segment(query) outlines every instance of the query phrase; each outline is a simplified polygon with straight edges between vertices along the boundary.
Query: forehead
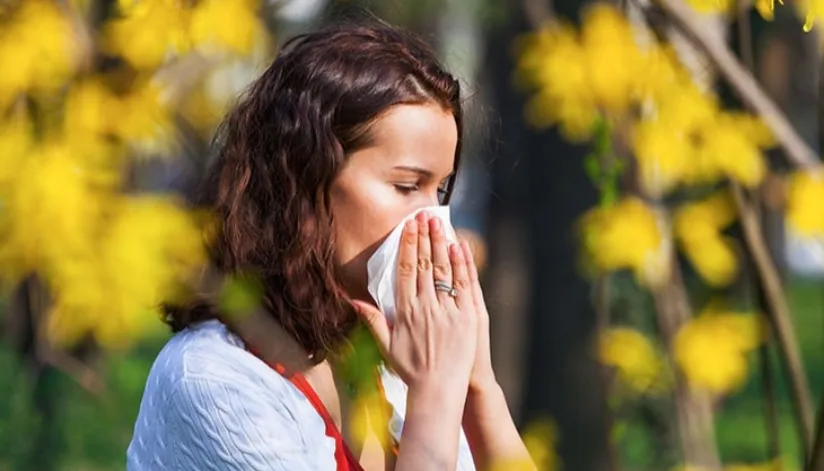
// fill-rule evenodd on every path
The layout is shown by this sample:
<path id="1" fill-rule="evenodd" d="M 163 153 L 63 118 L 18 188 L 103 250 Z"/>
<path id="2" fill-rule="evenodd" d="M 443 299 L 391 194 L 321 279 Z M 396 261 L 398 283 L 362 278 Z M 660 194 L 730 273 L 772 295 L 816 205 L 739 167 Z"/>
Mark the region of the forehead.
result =
<path id="1" fill-rule="evenodd" d="M 419 104 L 409 105 L 405 104 L 392 107 L 371 126 L 369 132 L 369 145 L 361 152 L 355 152 L 373 160 L 372 164 L 386 166 L 412 166 L 424 168 L 441 177 L 449 175 L 453 170 L 458 137 L 457 127 L 454 117 L 451 112 L 435 104 Z"/>

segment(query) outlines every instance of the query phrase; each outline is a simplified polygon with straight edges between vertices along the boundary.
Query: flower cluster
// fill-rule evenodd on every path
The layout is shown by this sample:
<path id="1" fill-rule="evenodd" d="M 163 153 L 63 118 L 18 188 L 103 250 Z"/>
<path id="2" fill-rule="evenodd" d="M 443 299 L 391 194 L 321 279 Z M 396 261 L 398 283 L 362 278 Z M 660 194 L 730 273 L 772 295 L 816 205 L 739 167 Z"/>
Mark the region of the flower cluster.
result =
<path id="1" fill-rule="evenodd" d="M 259 0 L 200 0 L 192 7 L 187 6 L 193 2 L 181 0 L 118 0 L 119 17 L 105 28 L 104 47 L 110 52 L 123 57 L 133 66 L 140 69 L 154 69 L 172 57 L 194 49 L 212 52 L 219 51 L 238 54 L 250 54 L 258 42 L 265 38 L 266 32 L 256 13 L 259 6 Z"/>
<path id="2" fill-rule="evenodd" d="M 168 82 L 160 79 L 165 68 L 190 51 L 209 59 L 218 70 L 256 52 L 266 41 L 266 32 L 258 15 L 258 0 L 118 0 L 114 13 L 99 28 L 87 21 L 89 2 L 73 1 L 28 0 L 12 3 L 0 12 L 0 67 L 5 71 L 0 79 L 0 154 L 0 281 L 8 287 L 35 273 L 48 287 L 50 300 L 44 328 L 53 341 L 69 344 L 91 334 L 107 347 L 129 346 L 130 341 L 158 326 L 159 304 L 185 296 L 206 260 L 202 231 L 209 217 L 190 209 L 175 197 L 138 191 L 133 171 L 140 158 L 174 156 L 177 149 L 177 120 L 195 117 L 195 128 L 205 130 L 216 121 L 213 103 L 222 101 L 225 90 L 211 95 L 204 85 L 186 90 L 177 102 L 172 100 Z M 95 53 L 117 59 L 114 66 L 98 71 Z M 192 95 L 197 106 L 189 104 Z"/>
<path id="3" fill-rule="evenodd" d="M 761 183 L 767 173 L 763 151 L 774 145 L 772 135 L 759 119 L 749 114 L 724 109 L 713 94 L 698 85 L 667 44 L 643 37 L 615 7 L 597 3 L 585 11 L 580 32 L 562 22 L 550 25 L 522 41 L 518 69 L 520 80 L 537 90 L 527 106 L 527 118 L 534 124 L 542 126 L 557 124 L 564 135 L 571 140 L 590 140 L 603 122 L 625 145 L 624 153 L 632 155 L 640 193 L 651 199 L 661 199 L 679 191 L 710 187 L 730 178 L 751 189 Z M 660 211 L 644 200 L 635 197 L 594 209 L 583 219 L 584 247 L 594 268 L 604 272 L 631 269 L 642 284 L 654 288 L 669 279 L 671 239 L 675 238 L 709 284 L 719 287 L 731 283 L 737 273 L 737 258 L 729 240 L 721 236 L 720 230 L 731 224 L 735 216 L 730 205 L 716 198 L 701 204 L 690 204 L 676 211 L 674 224 L 670 224 L 666 211 Z"/>
<path id="4" fill-rule="evenodd" d="M 523 82 L 537 89 L 526 109 L 528 121 L 540 126 L 558 124 L 564 135 L 573 140 L 589 139 L 596 119 L 605 119 L 614 127 L 628 130 L 631 148 L 637 160 L 640 183 L 644 191 L 651 196 L 662 196 L 680 186 L 716 183 L 729 176 L 749 187 L 760 183 L 766 172 L 762 151 L 773 145 L 771 134 L 757 118 L 747 114 L 730 112 L 723 109 L 712 94 L 701 89 L 678 61 L 670 47 L 650 40 L 644 41 L 618 9 L 605 4 L 597 4 L 586 10 L 580 32 L 562 23 L 548 27 L 524 39 L 518 65 L 519 76 Z"/>

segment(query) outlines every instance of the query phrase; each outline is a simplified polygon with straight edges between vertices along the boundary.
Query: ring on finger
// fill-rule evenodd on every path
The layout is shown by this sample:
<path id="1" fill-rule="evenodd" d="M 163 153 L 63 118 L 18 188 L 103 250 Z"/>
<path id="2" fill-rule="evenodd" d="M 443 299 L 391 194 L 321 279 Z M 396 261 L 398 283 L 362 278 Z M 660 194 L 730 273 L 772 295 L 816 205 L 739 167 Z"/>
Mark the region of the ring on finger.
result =
<path id="1" fill-rule="evenodd" d="M 448 283 L 443 281 L 437 280 L 434 282 L 435 286 L 435 290 L 444 292 L 453 298 L 457 296 L 457 289 Z"/>

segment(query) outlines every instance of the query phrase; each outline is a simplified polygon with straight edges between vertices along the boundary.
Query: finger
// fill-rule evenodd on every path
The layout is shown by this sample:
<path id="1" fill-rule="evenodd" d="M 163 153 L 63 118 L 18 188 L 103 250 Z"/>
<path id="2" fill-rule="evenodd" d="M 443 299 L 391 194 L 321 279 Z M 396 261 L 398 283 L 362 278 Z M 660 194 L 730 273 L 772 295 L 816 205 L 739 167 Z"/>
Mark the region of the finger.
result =
<path id="1" fill-rule="evenodd" d="M 360 318 L 366 323 L 381 351 L 385 355 L 389 351 L 391 336 L 390 330 L 387 319 L 383 313 L 372 305 L 363 301 L 354 300 L 353 304 Z"/>
<path id="2" fill-rule="evenodd" d="M 432 272 L 432 255 L 430 234 L 429 227 L 429 215 L 422 211 L 416 218 L 418 222 L 418 245 L 417 266 L 418 270 L 417 277 L 417 289 L 418 297 L 433 300 L 435 299 L 434 280 Z"/>
<path id="3" fill-rule="evenodd" d="M 405 225 L 401 237 L 397 270 L 396 291 L 396 304 L 398 308 L 410 305 L 416 296 L 417 286 L 418 233 L 418 223 L 414 220 L 410 220 Z M 406 312 L 406 309 L 398 309 L 399 313 Z"/>
<path id="4" fill-rule="evenodd" d="M 467 312 L 474 309 L 474 304 L 473 297 L 466 258 L 461 247 L 457 244 L 451 244 L 449 248 L 450 261 L 452 266 L 453 284 L 457 292 L 455 299 L 457 306 L 461 312 Z"/>
<path id="5" fill-rule="evenodd" d="M 433 282 L 440 281 L 451 286 L 453 281 L 452 269 L 451 265 L 444 227 L 442 222 L 438 217 L 433 217 L 430 221 L 430 234 L 432 254 Z M 442 301 L 449 297 L 448 293 L 436 289 L 438 298 Z"/>
<path id="6" fill-rule="evenodd" d="M 460 246 L 466 261 L 471 291 L 476 309 L 484 311 L 486 309 L 479 278 L 478 271 L 470 245 L 466 240 L 462 240 Z"/>

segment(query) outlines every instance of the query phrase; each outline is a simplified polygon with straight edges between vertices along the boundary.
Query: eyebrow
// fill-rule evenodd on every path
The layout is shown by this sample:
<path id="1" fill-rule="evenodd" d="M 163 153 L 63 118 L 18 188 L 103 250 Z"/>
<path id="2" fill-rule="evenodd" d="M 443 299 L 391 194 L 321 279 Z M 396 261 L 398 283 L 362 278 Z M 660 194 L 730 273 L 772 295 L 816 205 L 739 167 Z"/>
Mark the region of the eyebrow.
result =
<path id="1" fill-rule="evenodd" d="M 411 172 L 415 173 L 425 178 L 432 179 L 434 176 L 433 172 L 427 169 L 415 166 L 400 165 L 402 166 L 395 166 L 394 169 L 399 170 Z M 455 175 L 455 171 L 453 171 L 443 179 L 447 180 L 451 178 Z"/>

